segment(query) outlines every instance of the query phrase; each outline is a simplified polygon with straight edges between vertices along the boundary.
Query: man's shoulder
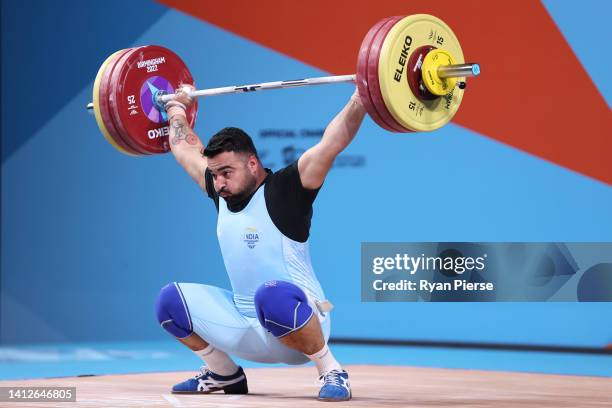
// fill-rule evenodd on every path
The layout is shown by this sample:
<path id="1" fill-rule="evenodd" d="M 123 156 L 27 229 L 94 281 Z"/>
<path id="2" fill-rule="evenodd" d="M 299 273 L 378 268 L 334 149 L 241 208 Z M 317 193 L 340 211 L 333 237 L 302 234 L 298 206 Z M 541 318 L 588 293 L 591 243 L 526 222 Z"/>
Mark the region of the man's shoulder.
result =
<path id="1" fill-rule="evenodd" d="M 276 177 L 281 177 L 294 174 L 298 174 L 298 169 L 297 160 L 293 162 L 288 164 L 280 169 L 275 171 L 274 172 L 270 171 L 270 175 Z"/>
<path id="2" fill-rule="evenodd" d="M 297 160 L 276 171 L 272 171 L 266 168 L 266 170 L 268 173 L 266 184 L 275 185 L 280 185 L 288 183 L 295 183 L 299 178 L 299 174 L 297 164 Z"/>
<path id="3" fill-rule="evenodd" d="M 298 170 L 297 161 L 295 161 L 273 173 L 269 174 L 266 183 L 265 195 L 267 208 L 273 222 L 282 233 L 293 240 L 300 242 L 305 242 L 308 238 L 312 213 L 312 204 L 317 194 L 318 190 L 314 191 L 304 189 L 301 182 Z"/>
<path id="4" fill-rule="evenodd" d="M 310 204 L 313 202 L 320 188 L 315 189 L 313 190 L 305 188 L 302 184 L 298 168 L 298 163 L 297 160 L 273 173 L 269 174 L 266 184 L 269 191 L 268 195 L 272 194 L 276 195 L 283 200 L 290 200 L 294 198 L 300 201 L 304 201 Z"/>

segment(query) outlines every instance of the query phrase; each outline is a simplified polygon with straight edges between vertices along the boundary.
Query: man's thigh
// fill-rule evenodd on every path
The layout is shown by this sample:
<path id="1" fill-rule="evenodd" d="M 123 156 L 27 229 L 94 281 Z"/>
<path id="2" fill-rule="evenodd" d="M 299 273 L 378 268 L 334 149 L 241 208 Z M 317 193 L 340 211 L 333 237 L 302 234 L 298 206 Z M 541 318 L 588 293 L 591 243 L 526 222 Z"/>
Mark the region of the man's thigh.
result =
<path id="1" fill-rule="evenodd" d="M 208 285 L 189 283 L 179 283 L 177 284 L 183 295 L 192 323 L 194 332 L 207 342 L 231 355 L 251 361 L 270 363 L 302 364 L 310 361 L 303 354 L 284 345 L 264 328 L 261 325 L 256 317 L 249 317 L 240 313 L 234 304 L 232 293 L 227 290 Z M 322 326 L 326 339 L 329 335 L 329 316 L 323 317 L 319 315 L 322 321 Z"/>

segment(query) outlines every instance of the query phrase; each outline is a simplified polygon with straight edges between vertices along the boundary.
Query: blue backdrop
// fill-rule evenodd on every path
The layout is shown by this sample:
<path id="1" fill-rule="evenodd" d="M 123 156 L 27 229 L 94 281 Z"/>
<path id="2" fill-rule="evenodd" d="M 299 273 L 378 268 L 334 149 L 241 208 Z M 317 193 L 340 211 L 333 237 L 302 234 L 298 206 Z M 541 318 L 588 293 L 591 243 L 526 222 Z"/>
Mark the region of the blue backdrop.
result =
<path id="1" fill-rule="evenodd" d="M 114 50 L 136 45 L 159 44 L 174 49 L 188 64 L 200 88 L 327 74 L 208 24 L 149 1 L 113 2 L 80 2 L 2 1 L 2 118 L 0 343 L 9 344 L 102 340 L 141 340 L 167 337 L 154 319 L 153 306 L 158 290 L 169 281 L 199 282 L 229 287 L 215 235 L 216 212 L 213 205 L 169 155 L 134 159 L 118 153 L 103 139 L 92 116 L 85 112 L 97 66 Z M 311 237 L 313 264 L 330 300 L 335 304 L 332 336 L 535 343 L 601 346 L 612 342 L 611 303 L 404 303 L 360 303 L 360 242 L 371 241 L 612 241 L 612 192 L 608 186 L 452 124 L 430 134 L 404 135 L 388 134 L 367 118 L 361 131 L 330 174 L 316 202 Z M 353 89 L 349 84 L 215 98 L 201 101 L 196 132 L 205 140 L 223 126 L 239 126 L 252 134 L 266 164 L 276 170 L 318 140 L 316 136 L 345 104 Z M 546 2 L 547 8 L 608 101 L 611 94 L 609 77 L 601 73 L 601 54 L 589 47 L 587 26 L 605 14 L 596 8 L 579 6 Z M 249 65 L 233 63 L 236 54 Z"/>

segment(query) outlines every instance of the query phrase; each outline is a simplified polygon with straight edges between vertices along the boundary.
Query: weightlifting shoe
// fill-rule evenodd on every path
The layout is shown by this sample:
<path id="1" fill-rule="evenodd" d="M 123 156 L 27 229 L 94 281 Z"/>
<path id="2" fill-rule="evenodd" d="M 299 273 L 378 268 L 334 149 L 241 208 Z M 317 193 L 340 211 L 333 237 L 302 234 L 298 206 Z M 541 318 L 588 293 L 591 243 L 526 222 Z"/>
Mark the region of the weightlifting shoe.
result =
<path id="1" fill-rule="evenodd" d="M 248 394 L 248 389 L 246 376 L 241 366 L 235 374 L 228 376 L 222 376 L 212 372 L 206 366 L 202 366 L 199 374 L 192 378 L 173 386 L 172 393 L 191 394 L 205 394 L 223 390 L 225 394 Z"/>
<path id="2" fill-rule="evenodd" d="M 334 369 L 320 376 L 319 379 L 322 384 L 319 394 L 318 399 L 322 401 L 328 401 L 332 402 L 339 401 L 345 401 L 350 400 L 352 396 L 348 374 L 345 370 Z"/>

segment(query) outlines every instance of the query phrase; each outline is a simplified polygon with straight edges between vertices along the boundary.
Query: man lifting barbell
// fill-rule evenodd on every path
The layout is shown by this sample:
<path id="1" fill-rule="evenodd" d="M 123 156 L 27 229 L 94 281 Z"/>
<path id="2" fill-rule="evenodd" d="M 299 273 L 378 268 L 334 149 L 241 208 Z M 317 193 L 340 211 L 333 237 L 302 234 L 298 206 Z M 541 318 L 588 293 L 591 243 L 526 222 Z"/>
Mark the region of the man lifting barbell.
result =
<path id="1" fill-rule="evenodd" d="M 349 400 L 352 396 L 347 374 L 335 359 L 326 343 L 329 337 L 331 304 L 327 301 L 311 266 L 308 241 L 313 202 L 336 157 L 353 139 L 366 113 L 381 127 L 393 132 L 432 131 L 448 123 L 457 111 L 463 97 L 466 83 L 457 79 L 479 75 L 479 64 L 466 64 L 457 38 L 445 23 L 433 16 L 420 14 L 383 18 L 368 31 L 359 50 L 356 74 L 225 87 L 197 91 L 191 86 L 193 79 L 185 64 L 169 49 L 157 46 L 134 47 L 116 52 L 104 61 L 95 79 L 92 108 L 102 134 L 119 151 L 134 156 L 172 152 L 176 159 L 214 202 L 218 212 L 217 233 L 224 261 L 232 286 L 232 292 L 203 284 L 171 283 L 162 289 L 156 303 L 157 316 L 162 327 L 201 357 L 206 364 L 198 375 L 173 387 L 175 393 L 205 393 L 222 390 L 230 394 L 248 393 L 246 376 L 229 355 L 260 362 L 298 364 L 314 361 L 323 384 L 318 398 L 329 401 Z M 356 82 L 357 88 L 346 106 L 329 124 L 321 140 L 292 164 L 274 173 L 262 166 L 251 138 L 239 128 L 225 128 L 212 137 L 205 148 L 193 129 L 197 112 L 195 97 L 333 83 Z"/>
<path id="2" fill-rule="evenodd" d="M 351 396 L 348 374 L 335 359 L 327 344 L 330 331 L 329 305 L 313 270 L 308 249 L 308 241 L 313 202 L 336 157 L 354 138 L 366 112 L 356 91 L 345 108 L 331 121 L 319 143 L 308 150 L 294 163 L 274 173 L 262 166 L 251 138 L 239 128 L 224 128 L 212 137 L 205 148 L 188 123 L 186 112 L 192 101 L 183 87 L 166 106 L 170 126 L 169 137 L 171 150 L 178 162 L 214 202 L 218 211 L 217 233 L 224 261 L 234 292 L 202 284 L 171 283 L 161 290 L 156 307 L 158 319 L 163 327 L 202 358 L 206 365 L 196 377 L 174 386 L 173 393 L 204 393 L 220 390 L 230 393 L 247 393 L 247 381 L 243 370 L 232 361 L 230 354 L 253 361 L 273 363 L 301 364 L 311 360 L 316 364 L 322 384 L 318 399 L 330 401 L 349 400 Z"/>

